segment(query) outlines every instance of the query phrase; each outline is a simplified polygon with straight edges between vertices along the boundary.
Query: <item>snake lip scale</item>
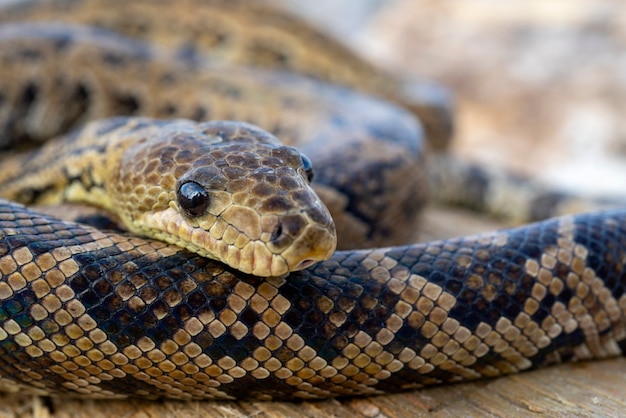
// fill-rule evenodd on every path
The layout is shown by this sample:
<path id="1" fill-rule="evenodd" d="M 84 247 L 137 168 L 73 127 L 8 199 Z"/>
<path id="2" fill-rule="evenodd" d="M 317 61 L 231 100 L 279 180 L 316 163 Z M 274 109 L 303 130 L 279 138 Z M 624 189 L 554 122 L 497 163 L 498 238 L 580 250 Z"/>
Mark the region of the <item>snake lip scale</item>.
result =
<path id="1" fill-rule="evenodd" d="M 27 156 L 5 153 L 0 169 L 0 210 L 0 387 L 41 395 L 96 398 L 251 399 L 312 399 L 379 394 L 516 373 L 560 362 L 605 358 L 622 354 L 626 348 L 626 209 L 566 216 L 503 231 L 421 244 L 408 244 L 424 201 L 424 136 L 447 131 L 448 104 L 435 99 L 410 104 L 398 84 L 306 25 L 266 6 L 231 0 L 181 0 L 163 25 L 163 3 L 139 0 L 123 4 L 134 9 L 126 16 L 111 12 L 111 0 L 55 1 L 40 0 L 2 8 L 0 34 L 0 145 L 5 149 L 28 142 L 39 147 Z M 161 207 L 148 221 L 193 237 L 199 215 L 223 216 L 227 223 L 207 228 L 236 248 L 245 248 L 248 239 L 258 237 L 277 253 L 296 252 L 286 269 L 267 262 L 263 271 L 220 262 L 233 254 L 216 254 L 135 235 L 138 231 L 116 232 L 58 218 L 17 203 L 53 203 L 88 194 L 108 209 Z M 212 164 L 194 165 L 187 151 L 209 145 Z M 110 201 L 109 189 L 115 198 L 134 186 L 142 190 L 134 202 Z M 154 134 L 165 140 L 153 149 L 123 154 L 135 144 L 150 144 Z M 268 131 L 240 122 L 194 122 L 189 119 L 245 119 Z M 38 143 L 77 127 L 55 146 Z M 203 58 L 204 48 L 225 63 L 214 65 Z M 407 106 L 422 119 L 422 125 L 410 113 L 377 97 Z M 132 163 L 125 172 L 112 169 L 124 157 Z M 104 180 L 108 175 L 125 179 L 112 187 Z M 243 220 L 251 214 L 262 219 L 260 227 Z M 68 23 L 17 23 L 42 18 Z M 172 48 L 152 46 L 148 34 Z M 318 80 L 282 73 L 294 69 Z M 149 178 L 167 186 L 161 195 Z M 189 142 L 197 136 L 204 137 L 202 145 Z M 179 165 L 157 169 L 176 160 Z M 229 64 L 264 67 L 252 69 Z M 288 143 L 277 143 L 274 134 Z"/>

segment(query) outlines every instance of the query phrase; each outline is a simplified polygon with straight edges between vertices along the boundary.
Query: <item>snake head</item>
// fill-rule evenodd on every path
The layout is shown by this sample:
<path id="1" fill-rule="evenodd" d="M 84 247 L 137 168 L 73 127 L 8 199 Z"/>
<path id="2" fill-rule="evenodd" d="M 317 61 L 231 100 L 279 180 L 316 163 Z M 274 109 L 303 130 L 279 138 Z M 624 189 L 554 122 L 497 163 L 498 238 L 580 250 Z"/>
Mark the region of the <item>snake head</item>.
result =
<path id="1" fill-rule="evenodd" d="M 310 186 L 312 171 L 311 162 L 295 148 L 282 145 L 276 138 L 257 127 L 239 122 L 210 122 L 199 124 L 187 121 L 161 122 L 160 128 L 126 149 L 120 161 L 118 187 L 111 193 L 117 197 L 121 217 L 131 231 L 176 244 L 201 255 L 218 260 L 242 272 L 262 276 L 279 276 L 291 271 L 300 270 L 331 256 L 336 246 L 336 232 L 330 213 Z"/>

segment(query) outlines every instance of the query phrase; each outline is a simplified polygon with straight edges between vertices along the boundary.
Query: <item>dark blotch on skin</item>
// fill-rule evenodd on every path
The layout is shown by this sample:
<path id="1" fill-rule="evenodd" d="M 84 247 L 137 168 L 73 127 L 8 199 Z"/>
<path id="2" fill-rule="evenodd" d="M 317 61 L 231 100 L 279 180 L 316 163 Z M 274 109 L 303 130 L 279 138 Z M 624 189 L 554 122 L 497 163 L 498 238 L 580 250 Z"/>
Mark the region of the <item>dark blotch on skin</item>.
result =
<path id="1" fill-rule="evenodd" d="M 173 116 L 177 114 L 177 111 L 176 106 L 170 103 L 163 106 L 160 112 L 163 116 L 169 117 Z"/>
<path id="2" fill-rule="evenodd" d="M 225 167 L 223 170 L 224 174 L 230 179 L 237 179 L 246 177 L 248 171 L 237 167 Z"/>
<path id="3" fill-rule="evenodd" d="M 193 114 L 192 119 L 198 121 L 202 121 L 208 119 L 209 119 L 209 114 L 210 114 L 205 107 L 197 107 Z"/>
<path id="4" fill-rule="evenodd" d="M 38 61 L 41 59 L 41 55 L 42 55 L 40 51 L 36 49 L 29 49 L 25 48 L 19 52 L 19 54 L 20 58 L 26 61 Z"/>
<path id="5" fill-rule="evenodd" d="M 79 84 L 74 88 L 73 99 L 73 103 L 79 108 L 84 111 L 87 110 L 90 99 L 90 94 L 88 88 L 83 84 Z"/>
<path id="6" fill-rule="evenodd" d="M 291 209 L 292 205 L 289 199 L 285 197 L 281 196 L 276 196 L 268 199 L 262 204 L 260 208 L 262 212 L 269 213 L 279 213 L 286 212 Z"/>
<path id="7" fill-rule="evenodd" d="M 53 39 L 54 44 L 54 48 L 55 48 L 57 52 L 60 52 L 67 48 L 71 44 L 73 40 L 71 35 L 69 34 L 64 35 L 66 36 L 61 35 Z"/>
<path id="8" fill-rule="evenodd" d="M 104 63 L 110 66 L 115 67 L 120 67 L 124 66 L 126 59 L 124 56 L 110 52 L 103 54 L 103 59 Z"/>
<path id="9" fill-rule="evenodd" d="M 299 184 L 296 180 L 291 177 L 281 177 L 279 180 L 279 186 L 283 189 L 289 191 L 298 189 L 300 185 Z"/>
<path id="10" fill-rule="evenodd" d="M 278 68 L 288 68 L 289 58 L 287 54 L 272 47 L 261 43 L 257 43 L 250 46 L 251 63 L 265 64 L 269 63 Z"/>
<path id="11" fill-rule="evenodd" d="M 287 216 L 283 217 L 281 222 L 283 231 L 285 233 L 292 237 L 294 237 L 298 235 L 306 225 L 306 223 L 301 216 L 290 215 L 292 216 Z"/>
<path id="12" fill-rule="evenodd" d="M 309 218 L 314 222 L 321 224 L 325 224 L 326 222 L 326 217 L 324 213 L 320 210 L 316 208 L 311 208 L 306 210 L 306 213 Z"/>
<path id="13" fill-rule="evenodd" d="M 34 103 L 37 97 L 39 90 L 35 83 L 29 82 L 24 89 L 22 93 L 21 99 L 21 103 L 24 107 L 28 107 Z"/>
<path id="14" fill-rule="evenodd" d="M 221 169 L 211 166 L 202 166 L 187 172 L 180 180 L 180 183 L 192 181 L 201 185 L 207 190 L 217 191 L 218 190 L 225 190 L 230 181 L 222 175 Z"/>
<path id="15" fill-rule="evenodd" d="M 174 157 L 175 161 L 178 163 L 189 163 L 193 162 L 196 157 L 192 151 L 188 149 L 183 149 L 178 152 Z"/>
<path id="16" fill-rule="evenodd" d="M 122 114 L 129 115 L 136 113 L 140 106 L 139 100 L 134 96 L 127 94 L 122 93 L 120 94 L 114 94 L 112 98 L 116 105 L 116 113 Z"/>
<path id="17" fill-rule="evenodd" d="M 275 188 L 267 184 L 263 183 L 257 183 L 252 189 L 251 194 L 256 197 L 263 198 L 270 196 L 275 193 Z"/>

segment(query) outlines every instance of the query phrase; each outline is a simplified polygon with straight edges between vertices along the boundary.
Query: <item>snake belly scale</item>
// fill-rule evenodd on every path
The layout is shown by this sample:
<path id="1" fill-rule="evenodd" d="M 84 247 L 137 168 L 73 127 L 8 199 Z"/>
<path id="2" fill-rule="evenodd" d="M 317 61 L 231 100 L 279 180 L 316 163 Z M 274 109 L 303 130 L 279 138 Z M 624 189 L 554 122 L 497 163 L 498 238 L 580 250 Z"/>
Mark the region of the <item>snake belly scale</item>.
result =
<path id="1" fill-rule="evenodd" d="M 622 210 L 564 217 L 510 230 L 453 240 L 361 250 L 342 250 L 312 266 L 277 277 L 257 277 L 174 245 L 61 220 L 2 199 L 0 213 L 0 385 L 44 395 L 113 398 L 130 397 L 192 399 L 299 399 L 376 394 L 514 373 L 563 361 L 619 356 L 626 347 L 626 305 L 624 267 L 626 263 L 626 212 Z M 0 112 L 4 147 L 26 139 L 36 141 L 91 118 L 113 116 L 112 102 L 137 115 L 222 118 L 240 116 L 290 140 L 314 161 L 320 196 L 331 203 L 331 215 L 353 222 L 343 232 L 338 221 L 339 246 L 357 242 L 366 245 L 405 240 L 413 224 L 382 213 L 382 208 L 400 207 L 397 212 L 413 214 L 421 205 L 422 162 L 419 125 L 400 109 L 359 94 L 295 77 L 243 70 L 209 71 L 209 76 L 197 74 L 198 62 L 170 64 L 170 57 L 136 42 L 98 31 L 78 27 L 11 25 L 1 28 Z M 19 157 L 6 155 L 2 172 L 15 184 L 33 174 Z M 50 191 L 49 185 L 23 187 L 28 204 Z M 176 101 L 173 86 L 192 79 L 200 83 L 185 90 L 187 101 Z M 301 179 L 305 164 L 299 153 L 293 156 Z M 209 94 L 225 99 L 221 106 L 202 98 Z M 351 173 L 351 168 L 370 169 L 371 177 Z M 60 6 L 63 12 L 74 2 L 41 2 Z M 103 88 L 116 77 L 123 88 Z M 15 18 L 29 8 L 19 8 L 5 15 Z M 122 129 L 138 121 L 120 118 Z M 288 92 L 295 85 L 307 94 Z M 46 146 L 35 153 L 51 155 Z M 242 105 L 244 97 L 258 104 Z M 163 94 L 148 99 L 147 91 Z"/>

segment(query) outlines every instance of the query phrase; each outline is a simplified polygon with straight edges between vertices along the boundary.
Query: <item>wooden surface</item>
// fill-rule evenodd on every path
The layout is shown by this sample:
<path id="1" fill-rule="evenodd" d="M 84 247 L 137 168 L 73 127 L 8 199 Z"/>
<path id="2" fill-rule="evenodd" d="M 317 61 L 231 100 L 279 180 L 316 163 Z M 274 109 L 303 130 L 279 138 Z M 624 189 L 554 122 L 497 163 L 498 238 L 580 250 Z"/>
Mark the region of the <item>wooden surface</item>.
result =
<path id="1" fill-rule="evenodd" d="M 399 394 L 365 398 L 293 403 L 285 402 L 145 402 L 136 400 L 114 401 L 87 401 L 38 398 L 21 394 L 0 394 L 0 418 L 27 417 L 91 418 L 110 417 L 145 418 L 172 417 L 224 417 L 229 418 L 252 417 L 349 417 L 353 418 L 414 417 L 456 417 L 460 416 L 523 417 L 531 416 L 552 417 L 572 416 L 585 417 L 612 417 L 626 414 L 626 359 L 620 358 L 604 361 L 563 365 L 491 380 L 437 387 Z M 418 238 L 425 239 L 442 238 L 499 228 L 501 224 L 457 211 L 430 208 L 423 216 L 424 229 Z"/>
<path id="2" fill-rule="evenodd" d="M 553 417 L 613 417 L 623 415 L 626 411 L 626 358 L 598 362 L 562 365 L 550 368 L 492 380 L 434 388 L 400 394 L 367 398 L 296 403 L 254 402 L 165 402 L 49 400 L 16 395 L 5 395 L 0 398 L 0 418 L 36 416 L 73 417 L 77 418 L 124 417 L 132 418 L 181 417 L 352 417 L 380 418 L 385 417 L 525 417 L 530 416 Z"/>

